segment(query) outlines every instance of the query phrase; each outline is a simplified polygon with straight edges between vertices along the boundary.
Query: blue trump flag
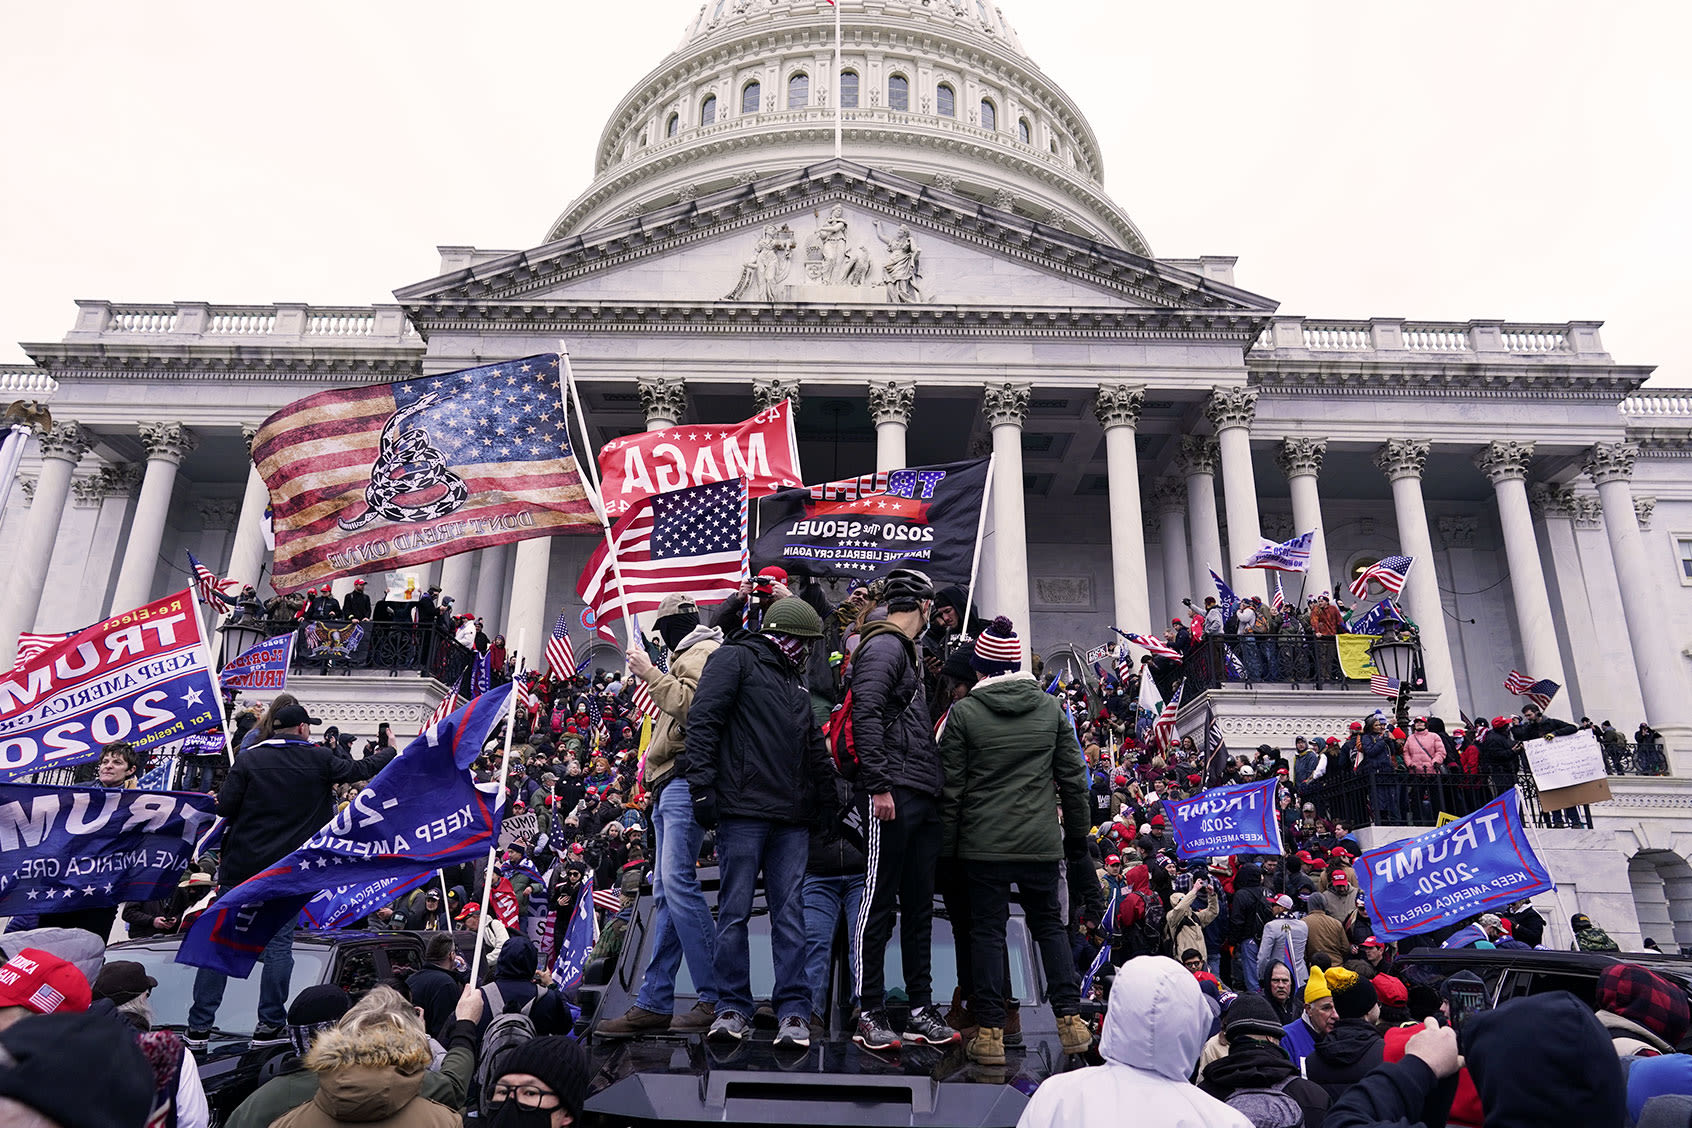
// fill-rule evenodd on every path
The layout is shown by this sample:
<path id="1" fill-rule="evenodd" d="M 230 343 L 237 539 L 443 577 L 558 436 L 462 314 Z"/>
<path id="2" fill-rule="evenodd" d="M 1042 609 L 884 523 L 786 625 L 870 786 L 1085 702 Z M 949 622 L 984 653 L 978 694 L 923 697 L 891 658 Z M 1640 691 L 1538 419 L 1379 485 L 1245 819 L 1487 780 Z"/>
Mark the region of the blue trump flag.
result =
<path id="1" fill-rule="evenodd" d="M 1383 599 L 1366 613 L 1349 624 L 1346 632 L 1357 634 L 1378 634 L 1382 623 L 1389 618 L 1403 622 L 1404 615 L 1390 598 Z"/>
<path id="2" fill-rule="evenodd" d="M 1275 809 L 1276 778 L 1255 783 L 1212 788 L 1185 800 L 1163 803 L 1177 844 L 1177 856 L 1182 859 L 1246 853 L 1282 854 L 1283 850 L 1279 824 Z"/>
<path id="3" fill-rule="evenodd" d="M 219 675 L 222 689 L 252 689 L 281 690 L 285 688 L 287 672 L 291 661 L 296 634 L 291 632 L 266 639 L 245 651 L 227 664 Z"/>
<path id="4" fill-rule="evenodd" d="M 0 915 L 35 914 L 96 908 L 169 896 L 194 855 L 196 839 L 215 819 L 215 799 L 207 795 L 136 790 L 0 784 Z"/>
<path id="5" fill-rule="evenodd" d="M 1217 591 L 1218 602 L 1224 618 L 1233 615 L 1240 602 L 1237 595 L 1220 575 L 1212 568 L 1210 574 Z"/>
<path id="6" fill-rule="evenodd" d="M 1365 852 L 1355 861 L 1355 873 L 1376 936 L 1388 942 L 1429 931 L 1554 889 L 1547 869 L 1534 854 L 1521 821 L 1516 788 L 1512 788 L 1476 812 L 1410 839 Z"/>
<path id="7" fill-rule="evenodd" d="M 311 899 L 302 910 L 297 923 L 301 927 L 311 929 L 332 929 L 341 927 L 360 919 L 379 908 L 435 880 L 438 870 L 425 870 L 410 878 L 381 878 L 349 885 L 339 885 L 324 889 Z"/>
<path id="8" fill-rule="evenodd" d="M 555 984 L 561 991 L 568 992 L 580 984 L 589 954 L 598 936 L 598 923 L 593 901 L 593 880 L 590 872 L 585 877 L 578 891 L 578 899 L 559 945 L 557 956 L 551 969 Z"/>
<path id="9" fill-rule="evenodd" d="M 242 977 L 249 975 L 266 942 L 287 922 L 327 889 L 347 891 L 336 895 L 338 908 L 312 915 L 319 922 L 348 913 L 358 917 L 380 906 L 424 872 L 484 855 L 500 831 L 501 811 L 490 784 L 486 791 L 476 785 L 468 769 L 505 713 L 512 683 L 473 700 L 410 742 L 334 819 L 296 850 L 214 901 L 195 923 L 180 945 L 177 961 Z"/>

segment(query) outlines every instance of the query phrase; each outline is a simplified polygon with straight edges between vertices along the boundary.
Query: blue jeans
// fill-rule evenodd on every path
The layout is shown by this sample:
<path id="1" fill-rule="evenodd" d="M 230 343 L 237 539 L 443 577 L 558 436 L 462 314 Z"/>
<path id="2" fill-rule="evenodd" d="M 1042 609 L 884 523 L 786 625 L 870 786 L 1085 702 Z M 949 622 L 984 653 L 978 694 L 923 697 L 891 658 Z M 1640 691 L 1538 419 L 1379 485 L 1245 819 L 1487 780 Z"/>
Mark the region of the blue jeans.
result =
<path id="1" fill-rule="evenodd" d="M 805 975 L 811 997 L 811 1012 L 818 1015 L 825 1013 L 832 942 L 842 917 L 849 922 L 855 922 L 859 915 L 866 876 L 860 875 L 826 877 L 809 875 L 804 878 L 802 894 L 805 924 Z M 856 947 L 848 942 L 845 946 L 850 960 L 851 982 L 856 982 Z M 857 1001 L 849 998 L 848 1006 Z"/>
<path id="2" fill-rule="evenodd" d="M 755 1005 L 751 992 L 748 928 L 757 878 L 762 871 L 769 915 L 775 984 L 771 1002 L 778 1020 L 789 1018 L 809 1020 L 810 993 L 805 975 L 805 921 L 802 900 L 802 884 L 808 857 L 808 832 L 805 826 L 738 817 L 722 817 L 716 835 L 720 882 L 714 967 L 719 1015 L 731 1011 L 750 1019 Z"/>
<path id="3" fill-rule="evenodd" d="M 714 974 L 715 924 L 701 888 L 696 865 L 705 832 L 693 818 L 689 783 L 680 777 L 663 785 L 651 814 L 656 864 L 652 877 L 654 905 L 652 951 L 635 1005 L 654 1014 L 670 1015 L 674 1009 L 676 974 L 684 956 L 700 1002 L 717 1003 Z"/>
<path id="4" fill-rule="evenodd" d="M 290 918 L 265 946 L 260 956 L 261 976 L 257 1020 L 259 1027 L 285 1027 L 293 962 L 292 944 L 298 916 Z M 194 981 L 188 1023 L 191 1030 L 213 1030 L 228 976 L 220 972 L 199 968 Z"/>
<path id="5" fill-rule="evenodd" d="M 1239 953 L 1247 992 L 1255 994 L 1260 988 L 1258 965 L 1260 943 L 1258 939 L 1247 939 L 1239 944 Z"/>

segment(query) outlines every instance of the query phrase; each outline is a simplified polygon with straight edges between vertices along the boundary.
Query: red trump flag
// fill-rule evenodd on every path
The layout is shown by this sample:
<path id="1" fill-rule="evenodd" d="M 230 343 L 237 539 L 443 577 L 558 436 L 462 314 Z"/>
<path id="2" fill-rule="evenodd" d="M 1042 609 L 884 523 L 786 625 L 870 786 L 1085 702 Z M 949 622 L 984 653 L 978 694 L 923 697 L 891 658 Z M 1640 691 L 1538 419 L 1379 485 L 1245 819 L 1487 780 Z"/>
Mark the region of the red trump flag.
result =
<path id="1" fill-rule="evenodd" d="M 542 354 L 435 376 L 317 393 L 293 403 L 267 419 L 255 437 L 251 455 L 270 492 L 275 534 L 274 588 L 284 594 L 338 576 L 402 568 L 501 543 L 571 532 L 596 534 L 601 527 L 584 491 L 567 429 L 557 354 Z"/>
<path id="2" fill-rule="evenodd" d="M 700 485 L 740 478 L 745 480 L 748 497 L 756 498 L 801 485 L 791 401 L 781 401 L 740 424 L 683 426 L 626 436 L 605 444 L 599 451 L 602 496 L 608 515 L 621 516 L 647 497 Z"/>

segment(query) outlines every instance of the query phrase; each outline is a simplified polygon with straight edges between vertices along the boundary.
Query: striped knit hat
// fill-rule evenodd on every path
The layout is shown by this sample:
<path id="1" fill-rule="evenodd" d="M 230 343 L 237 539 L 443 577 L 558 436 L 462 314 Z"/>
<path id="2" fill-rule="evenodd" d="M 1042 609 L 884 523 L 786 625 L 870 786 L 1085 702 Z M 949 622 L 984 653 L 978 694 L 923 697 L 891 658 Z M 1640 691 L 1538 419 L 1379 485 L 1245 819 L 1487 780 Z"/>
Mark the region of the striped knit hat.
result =
<path id="1" fill-rule="evenodd" d="M 996 618 L 975 641 L 975 651 L 970 661 L 973 668 L 984 676 L 993 676 L 1016 672 L 1021 669 L 1023 653 L 1021 639 L 1016 635 L 1011 619 L 1001 616 Z"/>

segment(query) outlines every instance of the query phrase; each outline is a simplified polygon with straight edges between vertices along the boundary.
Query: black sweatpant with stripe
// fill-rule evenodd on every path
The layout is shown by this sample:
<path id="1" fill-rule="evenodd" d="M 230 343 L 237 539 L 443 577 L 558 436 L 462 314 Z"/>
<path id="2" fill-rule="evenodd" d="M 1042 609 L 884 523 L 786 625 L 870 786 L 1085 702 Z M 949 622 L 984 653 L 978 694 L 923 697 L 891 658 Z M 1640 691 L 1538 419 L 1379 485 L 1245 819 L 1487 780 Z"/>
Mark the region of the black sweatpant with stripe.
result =
<path id="1" fill-rule="evenodd" d="M 884 951 L 891 937 L 895 912 L 900 916 L 901 953 L 906 994 L 913 1009 L 932 1004 L 932 929 L 935 877 L 943 834 L 937 797 L 897 787 L 892 791 L 896 818 L 884 821 L 868 816 L 869 796 L 857 798 L 866 820 L 867 879 L 854 937 L 858 956 L 857 991 L 863 1011 L 881 1010 L 885 1001 Z"/>

